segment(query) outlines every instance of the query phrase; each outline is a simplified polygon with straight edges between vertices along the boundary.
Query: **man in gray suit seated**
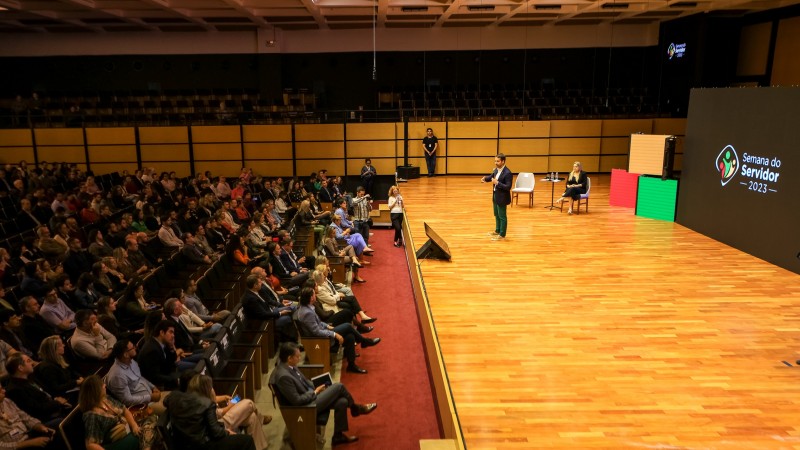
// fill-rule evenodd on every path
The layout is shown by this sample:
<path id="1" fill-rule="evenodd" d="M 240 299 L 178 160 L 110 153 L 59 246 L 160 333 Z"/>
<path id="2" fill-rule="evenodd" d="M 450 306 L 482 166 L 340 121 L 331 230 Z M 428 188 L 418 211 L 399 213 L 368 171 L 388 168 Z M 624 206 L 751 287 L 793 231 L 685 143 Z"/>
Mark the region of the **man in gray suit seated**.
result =
<path id="1" fill-rule="evenodd" d="M 334 409 L 334 434 L 332 440 L 332 445 L 354 442 L 359 438 L 355 436 L 347 436 L 344 432 L 348 430 L 347 408 L 353 417 L 370 413 L 377 407 L 377 403 L 361 404 L 356 404 L 351 395 L 344 385 L 340 383 L 334 383 L 329 386 L 323 384 L 315 388 L 312 382 L 301 373 L 297 368 L 301 360 L 300 346 L 292 342 L 286 342 L 281 344 L 279 351 L 279 357 L 280 363 L 273 372 L 270 378 L 270 384 L 274 385 L 281 404 L 296 406 L 315 404 L 318 415 L 327 414 L 329 410 Z"/>

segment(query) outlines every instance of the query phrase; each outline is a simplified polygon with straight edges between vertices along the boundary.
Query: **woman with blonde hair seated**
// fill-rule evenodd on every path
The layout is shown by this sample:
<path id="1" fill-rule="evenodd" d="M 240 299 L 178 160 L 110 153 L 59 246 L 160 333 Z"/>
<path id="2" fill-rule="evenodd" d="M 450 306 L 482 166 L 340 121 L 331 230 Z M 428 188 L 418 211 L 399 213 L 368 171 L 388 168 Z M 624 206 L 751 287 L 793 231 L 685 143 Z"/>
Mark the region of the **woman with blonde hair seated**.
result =
<path id="1" fill-rule="evenodd" d="M 325 236 L 322 241 L 325 252 L 331 256 L 339 256 L 344 257 L 345 264 L 352 264 L 356 266 L 356 269 L 365 265 L 371 264 L 367 261 L 360 261 L 356 254 L 353 246 L 349 244 L 343 248 L 339 249 L 336 237 L 336 230 L 332 227 L 328 227 L 325 231 Z"/>
<path id="2" fill-rule="evenodd" d="M 568 197 L 570 200 L 570 206 L 567 214 L 572 214 L 572 209 L 575 201 L 579 199 L 581 195 L 586 193 L 588 184 L 587 175 L 582 169 L 582 164 L 577 161 L 573 165 L 572 172 L 567 176 L 566 189 L 560 198 L 556 200 L 556 203 L 560 203 L 565 201 Z"/>
<path id="3" fill-rule="evenodd" d="M 352 315 L 352 321 L 360 333 L 366 333 L 373 330 L 362 323 L 368 323 L 374 321 L 362 309 L 357 299 L 353 296 L 348 296 L 337 291 L 333 283 L 326 278 L 327 266 L 320 264 L 316 268 L 312 275 L 316 285 L 316 295 L 317 301 L 321 306 L 324 311 L 335 314 L 341 311 L 349 311 Z"/>

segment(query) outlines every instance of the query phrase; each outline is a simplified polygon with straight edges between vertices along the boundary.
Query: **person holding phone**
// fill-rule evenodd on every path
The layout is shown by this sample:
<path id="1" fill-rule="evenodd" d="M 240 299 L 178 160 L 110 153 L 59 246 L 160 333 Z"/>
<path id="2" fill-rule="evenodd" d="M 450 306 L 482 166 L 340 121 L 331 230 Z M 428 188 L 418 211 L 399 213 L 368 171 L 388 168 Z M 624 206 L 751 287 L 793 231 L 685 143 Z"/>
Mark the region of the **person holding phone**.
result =
<path id="1" fill-rule="evenodd" d="M 225 404 L 225 406 L 216 408 L 217 418 L 222 420 L 225 425 L 226 429 L 236 432 L 240 427 L 244 427 L 247 433 L 252 437 L 257 450 L 267 449 L 268 444 L 267 439 L 262 427 L 272 421 L 272 416 L 266 415 L 261 415 L 253 401 L 249 399 L 243 399 L 238 395 L 232 397 L 228 395 L 216 395 L 213 389 L 211 377 L 199 378 L 193 377 L 188 386 L 188 391 L 209 398 L 218 405 Z"/>

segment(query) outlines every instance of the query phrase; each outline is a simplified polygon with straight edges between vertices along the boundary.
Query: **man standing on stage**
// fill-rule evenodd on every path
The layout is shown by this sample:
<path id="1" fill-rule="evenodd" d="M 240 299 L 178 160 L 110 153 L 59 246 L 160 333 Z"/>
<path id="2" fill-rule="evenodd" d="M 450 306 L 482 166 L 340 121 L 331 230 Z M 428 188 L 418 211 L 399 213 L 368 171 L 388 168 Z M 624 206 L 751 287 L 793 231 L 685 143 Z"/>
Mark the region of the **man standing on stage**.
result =
<path id="1" fill-rule="evenodd" d="M 496 221 L 496 226 L 494 232 L 489 233 L 493 241 L 501 241 L 505 239 L 507 227 L 507 218 L 506 211 L 507 205 L 511 203 L 511 196 L 510 192 L 513 178 L 511 171 L 505 166 L 506 158 L 503 153 L 498 153 L 495 158 L 495 168 L 491 175 L 482 178 L 480 182 L 491 182 L 493 185 L 493 198 L 494 214 Z"/>
<path id="2" fill-rule="evenodd" d="M 436 165 L 436 152 L 438 148 L 438 140 L 436 136 L 434 136 L 432 128 L 427 128 L 426 135 L 422 140 L 426 163 L 427 165 L 428 177 L 434 176 Z"/>

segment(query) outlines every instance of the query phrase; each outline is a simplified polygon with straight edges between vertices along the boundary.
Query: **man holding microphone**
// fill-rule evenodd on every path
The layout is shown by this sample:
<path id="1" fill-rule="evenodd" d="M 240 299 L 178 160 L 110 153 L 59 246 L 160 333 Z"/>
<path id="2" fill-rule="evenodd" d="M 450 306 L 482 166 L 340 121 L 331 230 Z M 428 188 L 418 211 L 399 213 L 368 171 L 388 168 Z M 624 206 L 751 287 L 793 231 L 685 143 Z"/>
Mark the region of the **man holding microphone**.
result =
<path id="1" fill-rule="evenodd" d="M 507 216 L 506 211 L 507 205 L 511 203 L 511 196 L 510 192 L 513 176 L 511 172 L 506 166 L 506 156 L 502 153 L 498 153 L 495 158 L 495 168 L 491 174 L 481 178 L 481 183 L 491 182 L 493 186 L 493 207 L 496 224 L 494 232 L 489 233 L 493 241 L 501 241 L 505 239 L 507 227 Z"/>

